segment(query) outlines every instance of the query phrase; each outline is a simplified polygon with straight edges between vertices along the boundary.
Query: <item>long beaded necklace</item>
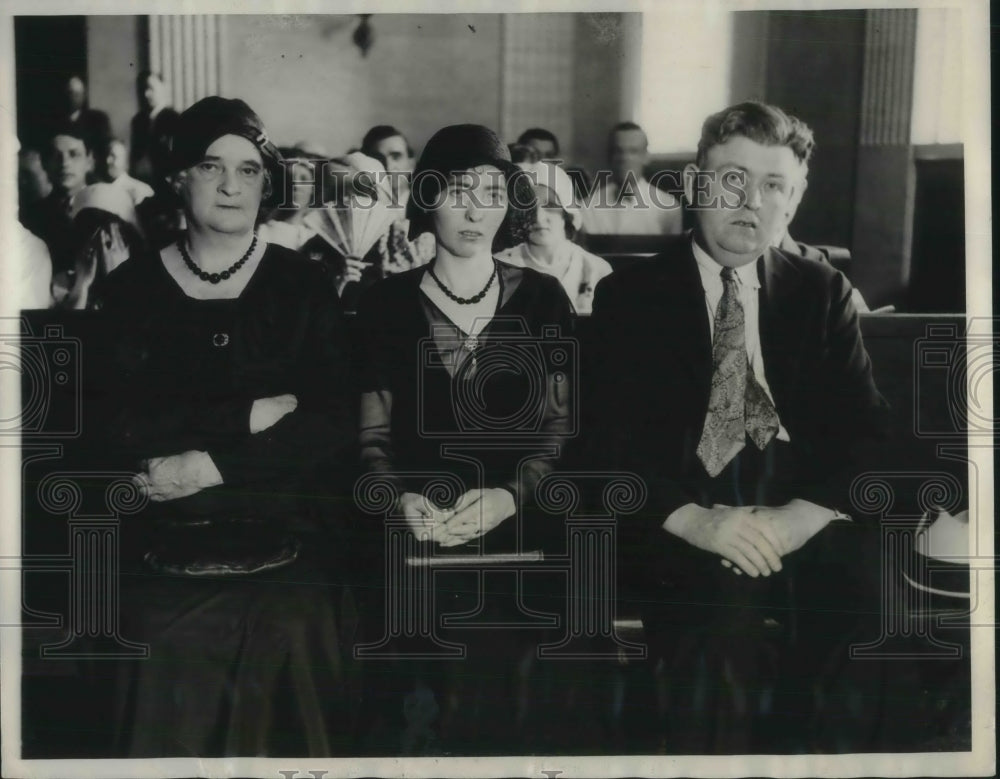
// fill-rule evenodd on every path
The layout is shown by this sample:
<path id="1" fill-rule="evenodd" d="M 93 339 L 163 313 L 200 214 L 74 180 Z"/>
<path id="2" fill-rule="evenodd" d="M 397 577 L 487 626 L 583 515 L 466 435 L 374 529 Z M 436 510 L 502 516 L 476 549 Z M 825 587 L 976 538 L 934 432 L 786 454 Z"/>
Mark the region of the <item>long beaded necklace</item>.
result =
<path id="1" fill-rule="evenodd" d="M 178 240 L 177 245 L 183 260 L 189 270 L 202 280 L 215 284 L 227 279 L 240 270 L 253 254 L 257 244 L 257 236 L 255 232 L 252 241 L 246 253 L 230 267 L 218 273 L 208 273 L 204 271 L 195 264 L 188 253 L 182 238 Z"/>

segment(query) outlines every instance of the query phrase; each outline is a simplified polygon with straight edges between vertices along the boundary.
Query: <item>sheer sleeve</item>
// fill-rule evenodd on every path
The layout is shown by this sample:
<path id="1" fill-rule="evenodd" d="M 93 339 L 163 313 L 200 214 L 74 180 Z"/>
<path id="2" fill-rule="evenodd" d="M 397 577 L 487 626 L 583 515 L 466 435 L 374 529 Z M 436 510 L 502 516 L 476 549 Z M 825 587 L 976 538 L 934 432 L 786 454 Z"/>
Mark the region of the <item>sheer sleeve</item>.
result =
<path id="1" fill-rule="evenodd" d="M 530 312 L 536 323 L 535 333 L 543 350 L 547 374 L 545 379 L 546 393 L 540 427 L 539 449 L 550 449 L 554 454 L 534 457 L 521 462 L 516 477 L 499 486 L 512 492 L 518 503 L 533 503 L 535 489 L 540 480 L 553 470 L 573 434 L 573 420 L 579 355 L 576 350 L 573 336 L 572 307 L 567 294 L 556 279 L 545 277 L 543 291 L 539 296 L 537 310 Z M 556 353 L 565 354 L 566 360 L 552 358 Z"/>
<path id="2" fill-rule="evenodd" d="M 363 472 L 381 474 L 399 496 L 405 491 L 402 480 L 393 474 L 396 464 L 391 422 L 393 398 L 391 386 L 390 367 L 392 363 L 389 307 L 384 304 L 381 289 L 372 289 L 362 298 L 357 314 L 361 394 L 360 403 L 359 436 L 360 456 Z"/>

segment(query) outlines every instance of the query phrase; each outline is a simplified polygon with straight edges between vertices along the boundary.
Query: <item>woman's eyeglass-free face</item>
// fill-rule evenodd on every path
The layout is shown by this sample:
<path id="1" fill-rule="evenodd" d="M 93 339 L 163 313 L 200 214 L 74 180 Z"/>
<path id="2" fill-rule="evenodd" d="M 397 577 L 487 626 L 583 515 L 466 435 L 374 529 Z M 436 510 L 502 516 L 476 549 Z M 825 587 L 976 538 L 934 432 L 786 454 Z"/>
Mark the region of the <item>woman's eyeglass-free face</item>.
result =
<path id="1" fill-rule="evenodd" d="M 450 178 L 446 192 L 442 193 L 444 202 L 432 212 L 437 241 L 456 256 L 470 257 L 491 249 L 494 238 L 508 211 L 507 184 L 501 170 L 490 165 L 476 167 Z"/>

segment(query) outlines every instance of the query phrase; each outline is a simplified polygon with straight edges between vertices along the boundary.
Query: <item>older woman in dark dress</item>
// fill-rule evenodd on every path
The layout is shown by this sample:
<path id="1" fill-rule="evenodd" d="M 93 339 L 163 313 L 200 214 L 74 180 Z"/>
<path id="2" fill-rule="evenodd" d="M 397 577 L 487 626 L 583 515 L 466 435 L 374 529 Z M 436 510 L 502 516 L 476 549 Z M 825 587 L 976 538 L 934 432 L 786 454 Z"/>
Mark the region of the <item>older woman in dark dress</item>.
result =
<path id="1" fill-rule="evenodd" d="M 358 317 L 364 363 L 360 437 L 363 465 L 369 479 L 379 478 L 396 494 L 391 516 L 403 518 L 420 543 L 420 564 L 448 566 L 446 558 L 456 553 L 484 561 L 497 553 L 522 554 L 542 549 L 551 530 L 530 508 L 536 483 L 551 470 L 571 428 L 570 349 L 563 352 L 571 323 L 570 302 L 556 279 L 499 261 L 494 254 L 520 242 L 530 227 L 536 202 L 530 185 L 510 159 L 509 152 L 492 131 L 474 124 L 443 128 L 428 143 L 418 163 L 407 211 L 412 237 L 427 230 L 436 236 L 436 255 L 431 263 L 377 282 L 362 299 Z M 438 627 L 445 614 L 477 613 L 468 627 L 440 628 L 437 638 L 468 646 L 466 659 L 453 661 L 401 661 L 380 673 L 385 732 L 402 727 L 401 741 L 380 746 L 409 753 L 510 754 L 525 746 L 525 686 L 536 648 L 547 636 L 530 614 L 518 606 L 524 602 L 518 576 L 454 569 L 434 577 L 433 618 Z M 430 493 L 443 480 L 454 487 L 449 497 Z M 486 625 L 518 624 L 518 629 L 483 629 Z"/>
<path id="2" fill-rule="evenodd" d="M 338 301 L 321 267 L 290 250 L 258 240 L 255 230 L 262 204 L 280 187 L 280 158 L 257 115 L 242 101 L 211 97 L 194 104 L 179 119 L 173 149 L 174 186 L 183 204 L 188 230 L 178 242 L 148 256 L 132 257 L 107 277 L 104 308 L 112 331 L 114 400 L 107 424 L 110 440 L 150 499 L 147 511 L 123 528 L 122 633 L 127 640 L 149 644 L 149 659 L 122 662 L 118 698 L 118 740 L 126 756 L 313 755 L 342 754 L 350 749 L 352 693 L 334 587 L 322 572 L 337 571 L 338 548 L 324 518 L 340 509 L 336 501 L 316 499 L 319 472 L 329 482 L 335 464 L 354 438 L 344 328 Z"/>

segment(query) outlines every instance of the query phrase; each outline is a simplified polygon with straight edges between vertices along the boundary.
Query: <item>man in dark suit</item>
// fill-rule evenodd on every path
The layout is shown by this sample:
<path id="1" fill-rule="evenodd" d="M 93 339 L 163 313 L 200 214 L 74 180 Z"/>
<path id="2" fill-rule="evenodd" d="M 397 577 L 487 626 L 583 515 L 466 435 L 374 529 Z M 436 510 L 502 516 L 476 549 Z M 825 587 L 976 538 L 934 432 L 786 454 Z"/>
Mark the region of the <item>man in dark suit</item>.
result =
<path id="1" fill-rule="evenodd" d="M 812 153 L 812 132 L 773 106 L 744 102 L 706 119 L 695 163 L 685 169 L 685 195 L 695 212 L 695 231 L 679 237 L 660 256 L 612 275 L 598 285 L 585 364 L 584 422 L 590 427 L 592 463 L 640 474 L 649 490 L 644 510 L 621 521 L 619 563 L 638 594 L 648 641 L 665 675 L 666 748 L 672 752 L 742 752 L 808 748 L 798 727 L 810 713 L 811 685 L 849 627 L 866 584 L 853 553 L 868 538 L 862 523 L 847 518 L 853 447 L 883 429 L 886 406 L 874 385 L 847 279 L 833 268 L 769 246 L 794 197 L 799 167 Z"/>
<path id="2" fill-rule="evenodd" d="M 88 177 L 93 174 L 96 162 L 91 134 L 78 123 L 65 122 L 51 130 L 44 151 L 44 163 L 53 188 L 48 196 L 21 209 L 20 220 L 25 227 L 45 242 L 49 250 L 54 274 L 70 272 L 74 264 L 74 255 L 80 247 L 76 245 L 71 214 L 72 200 L 88 185 Z"/>
<path id="3" fill-rule="evenodd" d="M 111 136 L 110 120 L 106 112 L 89 107 L 86 84 L 80 76 L 73 75 L 66 81 L 66 93 L 67 113 L 61 122 L 75 128 L 80 135 L 87 138 L 88 147 L 93 151 L 95 166 L 95 175 L 97 179 L 104 180 L 106 172 L 106 159 Z"/>
<path id="4" fill-rule="evenodd" d="M 129 165 L 129 174 L 151 185 L 155 191 L 162 194 L 167 187 L 166 176 L 168 172 L 170 148 L 179 115 L 169 104 L 169 92 L 161 74 L 144 70 L 137 76 L 136 89 L 141 109 L 131 120 L 131 145 Z"/>

